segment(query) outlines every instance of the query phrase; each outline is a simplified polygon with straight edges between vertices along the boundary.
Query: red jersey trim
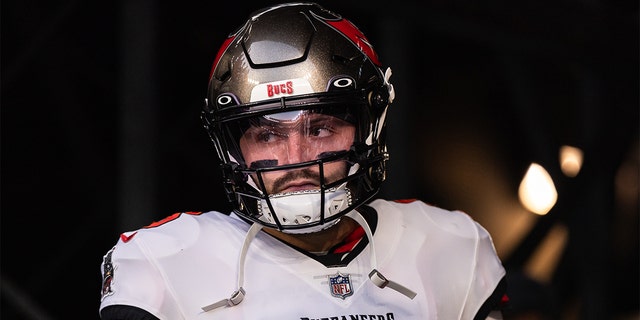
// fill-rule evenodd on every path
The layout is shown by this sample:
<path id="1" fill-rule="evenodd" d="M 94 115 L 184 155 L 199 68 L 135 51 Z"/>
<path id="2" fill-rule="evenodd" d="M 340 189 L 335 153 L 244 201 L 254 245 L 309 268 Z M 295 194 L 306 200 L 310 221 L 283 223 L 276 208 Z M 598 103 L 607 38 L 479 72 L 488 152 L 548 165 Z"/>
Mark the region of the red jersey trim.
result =
<path id="1" fill-rule="evenodd" d="M 416 201 L 418 199 L 397 199 L 392 201 L 395 201 L 393 202 L 402 203 L 411 203 Z"/>
<path id="2" fill-rule="evenodd" d="M 363 228 L 359 225 L 354 231 L 343 240 L 343 244 L 333 250 L 333 253 L 341 253 L 350 252 L 360 240 L 361 240 L 365 233 Z"/>
<path id="3" fill-rule="evenodd" d="M 159 226 L 174 220 L 184 213 L 184 214 L 195 215 L 199 215 L 203 213 L 201 212 L 178 212 L 164 218 L 164 219 L 157 221 L 153 222 L 150 224 L 144 227 L 145 228 L 151 228 Z"/>

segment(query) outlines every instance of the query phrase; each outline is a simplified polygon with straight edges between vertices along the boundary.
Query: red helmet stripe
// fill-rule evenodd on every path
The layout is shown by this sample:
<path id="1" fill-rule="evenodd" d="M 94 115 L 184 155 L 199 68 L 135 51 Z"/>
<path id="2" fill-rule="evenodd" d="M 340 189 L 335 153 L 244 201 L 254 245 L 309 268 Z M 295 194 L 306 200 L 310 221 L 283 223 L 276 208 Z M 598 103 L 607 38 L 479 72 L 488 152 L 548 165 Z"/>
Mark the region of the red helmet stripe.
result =
<path id="1" fill-rule="evenodd" d="M 336 29 L 349 38 L 352 42 L 358 46 L 361 51 L 365 53 L 374 64 L 381 67 L 378 57 L 371 44 L 362 32 L 352 23 L 346 19 L 341 19 L 339 20 L 325 20 L 327 23 Z"/>
<path id="2" fill-rule="evenodd" d="M 217 53 L 213 64 L 210 73 L 209 78 L 210 80 L 216 67 L 221 57 L 226 50 L 234 39 L 235 39 L 235 35 L 227 38 L 223 43 Z"/>

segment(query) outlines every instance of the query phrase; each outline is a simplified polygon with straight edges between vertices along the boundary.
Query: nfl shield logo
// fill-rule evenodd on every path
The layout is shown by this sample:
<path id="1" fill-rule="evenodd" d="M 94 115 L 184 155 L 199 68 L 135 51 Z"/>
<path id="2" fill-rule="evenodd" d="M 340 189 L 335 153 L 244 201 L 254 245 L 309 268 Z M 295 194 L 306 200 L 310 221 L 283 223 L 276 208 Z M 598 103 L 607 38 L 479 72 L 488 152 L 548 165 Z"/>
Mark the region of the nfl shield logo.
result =
<path id="1" fill-rule="evenodd" d="M 332 296 L 344 299 L 349 296 L 353 294 L 351 283 L 350 275 L 343 275 L 339 272 L 333 276 L 329 276 L 329 281 L 330 291 Z"/>

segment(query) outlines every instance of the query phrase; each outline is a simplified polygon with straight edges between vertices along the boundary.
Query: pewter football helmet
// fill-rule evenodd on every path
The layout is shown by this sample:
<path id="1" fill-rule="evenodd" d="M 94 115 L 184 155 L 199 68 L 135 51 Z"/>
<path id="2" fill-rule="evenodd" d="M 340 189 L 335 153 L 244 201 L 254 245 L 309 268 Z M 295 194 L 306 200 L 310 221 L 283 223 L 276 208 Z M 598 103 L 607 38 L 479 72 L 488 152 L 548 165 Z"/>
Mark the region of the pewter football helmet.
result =
<path id="1" fill-rule="evenodd" d="M 378 192 L 381 182 L 385 180 L 388 156 L 385 141 L 385 116 L 394 96 L 393 86 L 389 82 L 390 70 L 382 71 L 382 66 L 371 44 L 358 28 L 348 20 L 313 3 L 291 3 L 270 7 L 254 13 L 248 21 L 226 39 L 215 58 L 211 72 L 206 101 L 202 111 L 202 119 L 221 161 L 225 190 L 237 214 L 244 219 L 289 233 L 307 233 L 327 228 L 348 212 L 367 202 Z M 307 172 L 306 180 L 314 180 L 313 187 L 282 190 L 271 189 L 265 182 L 269 174 Z M 270 142 L 286 140 L 290 143 L 294 136 L 312 139 L 325 138 L 312 148 L 300 145 L 296 148 L 271 148 Z M 348 139 L 334 140 L 335 127 L 352 127 Z M 260 157 L 253 159 L 247 154 L 250 143 L 260 143 Z M 326 174 L 331 165 L 341 168 L 341 174 L 330 177 Z M 304 155 L 283 155 L 294 151 Z"/>

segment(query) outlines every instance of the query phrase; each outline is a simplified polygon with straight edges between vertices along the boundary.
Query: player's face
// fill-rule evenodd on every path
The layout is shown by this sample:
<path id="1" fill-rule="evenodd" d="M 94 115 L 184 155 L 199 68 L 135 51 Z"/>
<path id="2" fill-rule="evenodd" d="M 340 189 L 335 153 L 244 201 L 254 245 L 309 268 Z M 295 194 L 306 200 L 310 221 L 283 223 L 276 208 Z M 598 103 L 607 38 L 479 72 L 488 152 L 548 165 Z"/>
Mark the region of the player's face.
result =
<path id="1" fill-rule="evenodd" d="M 240 138 L 239 145 L 246 163 L 250 168 L 257 168 L 270 166 L 292 164 L 315 160 L 334 152 L 348 150 L 354 141 L 355 127 L 351 123 L 329 115 L 318 113 L 311 113 L 304 111 L 294 111 L 256 118 Z M 269 172 L 263 174 L 264 185 L 269 193 L 277 193 L 316 189 L 320 186 L 319 166 L 315 165 L 299 169 L 281 170 Z M 323 167 L 325 183 L 330 183 L 346 176 L 347 172 L 347 164 L 343 161 L 336 161 L 331 163 L 325 163 Z"/>

